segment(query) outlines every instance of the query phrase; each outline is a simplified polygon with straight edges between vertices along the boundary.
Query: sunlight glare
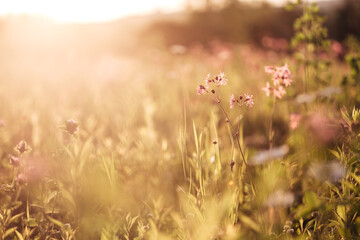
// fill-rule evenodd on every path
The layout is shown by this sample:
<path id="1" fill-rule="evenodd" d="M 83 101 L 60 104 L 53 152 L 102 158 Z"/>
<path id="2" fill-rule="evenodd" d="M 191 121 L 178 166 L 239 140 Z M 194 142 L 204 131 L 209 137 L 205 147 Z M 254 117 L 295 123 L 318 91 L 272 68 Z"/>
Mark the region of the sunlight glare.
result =
<path id="1" fill-rule="evenodd" d="M 87 0 L 37 0 L 13 0 L 9 1 L 0 1 L 0 15 L 15 14 L 38 14 L 47 16 L 58 22 L 94 22 L 114 20 L 118 18 L 136 14 L 144 14 L 159 11 L 170 12 L 175 11 L 180 9 L 182 5 L 183 0 L 150 0 L 134 0 L 130 1 L 120 0 L 102 0 L 104 1 L 94 0 L 91 1 Z"/>

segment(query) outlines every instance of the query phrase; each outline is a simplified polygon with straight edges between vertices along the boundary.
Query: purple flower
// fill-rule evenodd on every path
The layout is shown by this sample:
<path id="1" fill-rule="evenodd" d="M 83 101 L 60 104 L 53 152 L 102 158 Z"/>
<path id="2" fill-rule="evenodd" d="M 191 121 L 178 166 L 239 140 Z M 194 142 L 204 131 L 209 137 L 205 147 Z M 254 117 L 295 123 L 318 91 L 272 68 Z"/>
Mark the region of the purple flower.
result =
<path id="1" fill-rule="evenodd" d="M 65 123 L 65 129 L 68 133 L 73 134 L 78 131 L 78 124 L 75 120 L 71 119 L 69 121 L 68 119 Z"/>
<path id="2" fill-rule="evenodd" d="M 14 148 L 21 154 L 22 154 L 26 152 L 28 152 L 32 150 L 29 145 L 28 145 L 26 141 L 22 140 L 17 144 L 18 145 Z"/>

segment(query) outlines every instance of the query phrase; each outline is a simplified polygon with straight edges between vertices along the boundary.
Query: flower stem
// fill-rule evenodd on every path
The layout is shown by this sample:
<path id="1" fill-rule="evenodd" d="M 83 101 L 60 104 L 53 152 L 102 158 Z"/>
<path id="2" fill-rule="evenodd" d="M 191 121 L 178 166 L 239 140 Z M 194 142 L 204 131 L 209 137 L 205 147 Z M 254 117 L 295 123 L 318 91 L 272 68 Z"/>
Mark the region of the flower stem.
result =
<path id="1" fill-rule="evenodd" d="M 274 138 L 273 129 L 273 120 L 275 111 L 276 103 L 276 99 L 274 95 L 273 105 L 272 112 L 272 113 L 270 121 L 269 134 L 269 150 L 272 150 L 273 144 L 273 136 Z"/>
<path id="2" fill-rule="evenodd" d="M 236 142 L 240 151 L 244 164 L 247 166 L 247 164 L 241 147 L 238 136 L 239 136 L 238 132 L 236 132 L 236 130 L 233 125 L 228 116 L 228 115 L 225 110 L 221 104 L 221 102 L 217 97 L 217 102 L 220 109 L 221 109 L 230 125 L 231 128 L 235 137 L 236 137 Z"/>

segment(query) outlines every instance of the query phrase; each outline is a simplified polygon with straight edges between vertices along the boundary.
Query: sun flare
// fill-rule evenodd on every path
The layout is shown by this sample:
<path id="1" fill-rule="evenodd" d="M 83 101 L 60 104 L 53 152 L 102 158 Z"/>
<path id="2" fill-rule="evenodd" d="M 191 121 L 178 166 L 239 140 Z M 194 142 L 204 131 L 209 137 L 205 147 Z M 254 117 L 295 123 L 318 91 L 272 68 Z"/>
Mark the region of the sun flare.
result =
<path id="1" fill-rule="evenodd" d="M 26 0 L 14 0 L 8 1 L 0 2 L 0 15 L 15 14 L 37 14 L 46 16 L 58 22 L 93 22 L 113 20 L 117 18 L 137 14 L 150 13 L 156 11 L 162 11 L 169 12 L 177 10 L 181 7 L 183 0 L 174 0 L 170 1 L 164 0 L 135 0 L 131 1 L 117 0 L 106 0 L 102 1 L 94 0 L 93 1 L 81 0 L 71 1 L 73 0 L 34 0 L 30 1 Z"/>

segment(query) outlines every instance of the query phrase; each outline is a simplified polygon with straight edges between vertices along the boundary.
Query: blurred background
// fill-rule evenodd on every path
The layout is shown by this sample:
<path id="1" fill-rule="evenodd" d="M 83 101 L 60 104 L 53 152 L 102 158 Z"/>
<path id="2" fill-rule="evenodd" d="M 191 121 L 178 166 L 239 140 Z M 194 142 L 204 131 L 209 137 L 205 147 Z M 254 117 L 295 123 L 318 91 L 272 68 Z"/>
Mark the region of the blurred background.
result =
<path id="1" fill-rule="evenodd" d="M 141 60 L 146 56 L 156 58 L 157 54 L 165 52 L 177 55 L 192 52 L 206 51 L 212 54 L 222 52 L 222 58 L 231 53 L 224 51 L 237 44 L 250 45 L 262 49 L 267 49 L 284 52 L 290 52 L 288 43 L 294 33 L 293 28 L 294 20 L 302 14 L 301 6 L 288 12 L 285 8 L 286 0 L 270 0 L 266 1 L 254 0 L 186 0 L 166 1 L 162 0 L 148 1 L 116 1 L 112 0 L 102 1 L 45 1 L 41 0 L 27 1 L 0 1 L 0 77 L 3 82 L 15 81 L 44 80 L 48 82 L 59 80 L 64 81 L 68 79 L 81 78 L 86 71 L 88 78 L 104 81 L 118 80 L 127 72 L 134 70 L 134 62 Z M 329 38 L 341 42 L 351 35 L 360 37 L 360 2 L 356 0 L 324 0 L 318 2 L 321 13 L 326 18 L 325 25 L 329 32 Z"/>
<path id="2" fill-rule="evenodd" d="M 284 0 L 152 0 L 53 1 L 45 0 L 5 0 L 0 2 L 0 135 L 1 181 L 11 183 L 15 177 L 7 156 L 17 154 L 13 147 L 24 139 L 33 150 L 24 157 L 24 172 L 29 174 L 29 184 L 19 196 L 23 213 L 27 202 L 31 203 L 30 214 L 40 226 L 32 236 L 49 231 L 47 215 L 71 225 L 83 239 L 99 239 L 99 234 L 107 231 L 120 236 L 117 221 L 127 224 L 131 216 L 139 216 L 138 225 L 146 230 L 153 221 L 160 233 L 171 233 L 174 224 L 192 232 L 193 239 L 205 239 L 209 228 L 206 220 L 200 229 L 197 223 L 186 225 L 181 221 L 192 214 L 181 203 L 194 202 L 194 208 L 205 209 L 204 199 L 214 200 L 213 196 L 221 196 L 233 186 L 242 187 L 229 167 L 230 160 L 237 158 L 235 168 L 242 166 L 233 150 L 228 128 L 220 111 L 212 100 L 196 95 L 196 89 L 205 79 L 208 73 L 216 74 L 225 71 L 230 83 L 221 90 L 223 95 L 251 93 L 255 99 L 255 107 L 238 115 L 233 111 L 229 116 L 244 125 L 243 138 L 250 155 L 267 148 L 268 119 L 272 119 L 271 104 L 261 89 L 272 78 L 263 71 L 265 65 L 281 66 L 288 62 L 295 81 L 286 101 L 279 101 L 274 119 L 275 147 L 288 143 L 295 153 L 290 161 L 312 163 L 314 157 L 304 154 L 319 146 L 306 142 L 313 130 L 294 134 L 288 125 L 290 113 L 301 111 L 302 105 L 293 99 L 303 91 L 304 68 L 295 61 L 294 53 L 302 53 L 290 47 L 294 33 L 294 21 L 303 14 L 303 5 L 288 7 Z M 360 23 L 360 0 L 323 0 L 317 2 L 331 43 L 329 51 L 316 51 L 316 58 L 329 60 L 333 67 L 323 66 L 328 86 L 337 86 L 351 80 L 345 58 L 346 53 L 359 53 Z M 244 213 L 262 216 L 263 199 L 274 189 L 290 184 L 289 189 L 297 194 L 296 201 L 301 202 L 303 191 L 315 185 L 296 171 L 281 176 L 270 168 L 267 173 L 255 172 L 258 187 L 267 191 L 261 198 L 247 200 L 251 205 Z M 324 100 L 324 108 L 333 119 L 340 119 L 339 107 L 344 105 L 353 107 L 358 91 L 350 84 L 338 100 Z M 208 219 L 216 226 L 228 212 L 228 200 L 225 196 L 221 212 L 213 202 L 207 202 L 212 218 L 205 214 L 201 219 Z M 79 131 L 75 137 L 63 131 L 64 122 L 73 118 L 79 125 Z M 279 233 L 288 217 L 285 209 L 274 229 Z M 335 145 L 332 141 L 318 142 L 325 152 Z M 2 194 L 1 203 L 13 203 L 13 194 Z M 266 225 L 250 222 L 250 231 Z M 141 232 L 130 227 L 129 237 Z M 200 195 L 201 188 L 207 189 L 207 194 Z M 183 212 L 181 218 L 171 211 Z M 284 169 L 277 161 L 274 168 Z M 223 104 L 229 110 L 227 96 Z M 198 175 L 201 171 L 200 159 L 205 175 Z M 232 198 L 236 207 L 239 202 L 237 198 Z M 318 105 L 314 103 L 314 112 L 318 112 Z M 312 75 L 316 76 L 318 68 L 314 68 Z M 360 69 L 353 73 L 358 78 Z M 151 239 L 161 239 L 155 234 Z M 57 187 L 47 186 L 55 182 Z"/>

